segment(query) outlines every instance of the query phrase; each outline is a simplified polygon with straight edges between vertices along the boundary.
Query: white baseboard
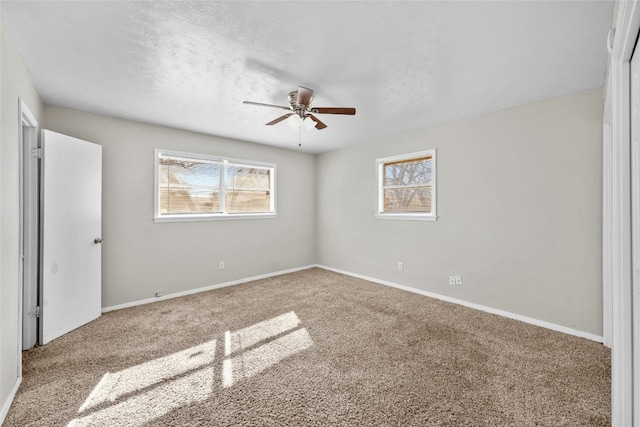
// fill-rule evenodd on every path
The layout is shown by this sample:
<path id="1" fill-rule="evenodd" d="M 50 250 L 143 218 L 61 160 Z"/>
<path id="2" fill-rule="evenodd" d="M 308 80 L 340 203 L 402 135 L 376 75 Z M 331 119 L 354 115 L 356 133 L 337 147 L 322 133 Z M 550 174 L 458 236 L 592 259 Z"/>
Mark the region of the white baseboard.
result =
<path id="1" fill-rule="evenodd" d="M 19 376 L 16 381 L 13 388 L 8 396 L 6 401 L 3 403 L 1 412 L 0 413 L 0 425 L 3 424 L 8 413 L 12 403 L 18 390 L 22 380 L 22 376 Z"/>
<path id="2" fill-rule="evenodd" d="M 598 342 L 603 344 L 603 337 L 593 334 L 544 321 L 493 308 L 430 292 L 363 275 L 350 272 L 322 265 L 315 265 L 317 267 L 338 273 L 358 278 L 380 284 L 400 289 L 433 298 L 445 301 L 494 314 L 513 319 L 537 326 Z"/>
<path id="3" fill-rule="evenodd" d="M 305 266 L 289 269 L 241 279 L 189 290 L 146 299 L 121 304 L 102 308 L 100 312 L 104 313 L 115 310 L 141 305 L 188 295 L 226 287 L 253 281 L 285 274 L 308 269 L 315 267 L 320 267 L 317 265 L 308 265 Z"/>

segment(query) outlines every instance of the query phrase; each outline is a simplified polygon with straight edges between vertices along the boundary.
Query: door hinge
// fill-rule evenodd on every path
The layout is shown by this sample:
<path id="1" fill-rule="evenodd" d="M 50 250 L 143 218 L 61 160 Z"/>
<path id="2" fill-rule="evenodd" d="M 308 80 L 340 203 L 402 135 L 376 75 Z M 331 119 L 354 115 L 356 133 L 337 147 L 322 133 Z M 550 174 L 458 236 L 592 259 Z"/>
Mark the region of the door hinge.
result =
<path id="1" fill-rule="evenodd" d="M 39 318 L 40 316 L 40 306 L 35 306 L 29 313 L 29 315 L 32 317 Z"/>
<path id="2" fill-rule="evenodd" d="M 40 147 L 32 147 L 31 150 L 31 154 L 33 158 L 42 159 L 42 148 Z"/>

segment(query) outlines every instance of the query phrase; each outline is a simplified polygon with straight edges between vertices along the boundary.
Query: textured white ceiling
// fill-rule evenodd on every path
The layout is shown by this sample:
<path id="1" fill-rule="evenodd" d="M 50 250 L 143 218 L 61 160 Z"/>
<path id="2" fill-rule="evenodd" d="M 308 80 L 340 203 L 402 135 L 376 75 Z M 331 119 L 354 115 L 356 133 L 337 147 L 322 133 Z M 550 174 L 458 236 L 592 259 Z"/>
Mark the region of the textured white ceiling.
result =
<path id="1" fill-rule="evenodd" d="M 28 68 L 40 94 L 46 103 L 195 131 L 317 153 L 412 130 L 604 85 L 607 58 L 606 38 L 613 8 L 613 1 L 353 1 L 225 1 L 140 1 L 1 1 L 1 18 Z M 291 131 L 285 122 L 270 127 L 263 124 L 283 114 L 281 110 L 242 104 L 243 99 L 287 106 L 287 94 L 301 85 L 315 90 L 314 107 L 357 107 L 357 116 L 320 115 L 328 129 Z"/>

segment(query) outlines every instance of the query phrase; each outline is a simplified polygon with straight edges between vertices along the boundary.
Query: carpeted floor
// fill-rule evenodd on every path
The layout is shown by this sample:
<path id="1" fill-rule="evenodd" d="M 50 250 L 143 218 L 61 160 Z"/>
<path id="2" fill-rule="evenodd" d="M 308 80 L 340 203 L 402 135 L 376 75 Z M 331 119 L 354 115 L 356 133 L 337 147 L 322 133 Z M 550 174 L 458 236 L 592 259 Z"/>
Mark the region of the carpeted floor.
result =
<path id="1" fill-rule="evenodd" d="M 23 353 L 24 379 L 6 419 L 4 426 L 489 426 L 610 426 L 610 351 L 601 344 L 316 268 L 263 280 L 104 314 L 101 318 L 45 345 Z"/>

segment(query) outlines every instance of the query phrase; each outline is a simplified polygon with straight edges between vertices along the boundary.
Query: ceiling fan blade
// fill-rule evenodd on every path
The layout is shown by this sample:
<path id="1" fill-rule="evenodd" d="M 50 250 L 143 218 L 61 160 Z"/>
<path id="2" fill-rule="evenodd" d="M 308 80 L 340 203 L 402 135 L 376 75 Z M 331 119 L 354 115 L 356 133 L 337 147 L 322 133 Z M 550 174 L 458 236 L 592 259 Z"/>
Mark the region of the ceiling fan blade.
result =
<path id="1" fill-rule="evenodd" d="M 296 101 L 298 105 L 303 105 L 307 108 L 311 103 L 313 96 L 314 91 L 308 88 L 307 88 L 300 86 L 297 93 L 297 101 Z"/>
<path id="2" fill-rule="evenodd" d="M 249 101 L 243 101 L 243 104 L 253 105 L 260 106 L 277 108 L 286 110 L 290 111 L 292 109 L 289 107 L 271 104 L 261 103 Z"/>
<path id="3" fill-rule="evenodd" d="M 315 128 L 319 130 L 323 129 L 327 127 L 327 125 L 325 124 L 313 115 L 309 113 L 308 117 L 310 117 L 316 124 Z"/>
<path id="4" fill-rule="evenodd" d="M 266 125 L 274 125 L 286 119 L 295 113 L 288 113 L 290 114 L 286 114 L 272 121 L 265 124 Z"/>
<path id="5" fill-rule="evenodd" d="M 354 108 L 327 107 L 315 107 L 311 109 L 311 112 L 321 114 L 335 114 L 352 115 L 356 115 L 356 109 Z"/>

